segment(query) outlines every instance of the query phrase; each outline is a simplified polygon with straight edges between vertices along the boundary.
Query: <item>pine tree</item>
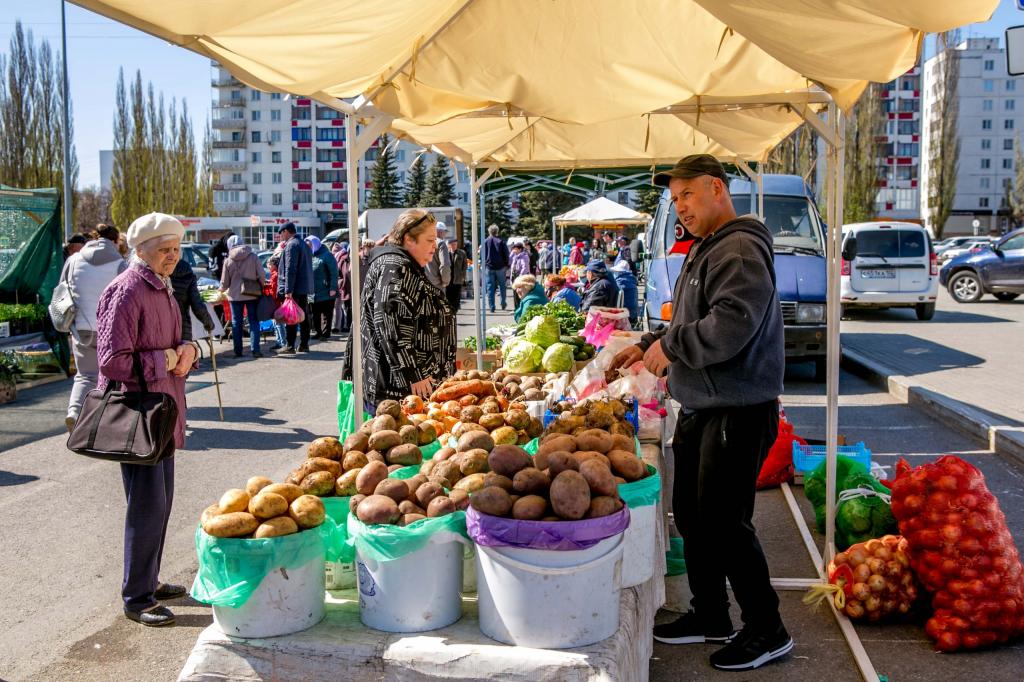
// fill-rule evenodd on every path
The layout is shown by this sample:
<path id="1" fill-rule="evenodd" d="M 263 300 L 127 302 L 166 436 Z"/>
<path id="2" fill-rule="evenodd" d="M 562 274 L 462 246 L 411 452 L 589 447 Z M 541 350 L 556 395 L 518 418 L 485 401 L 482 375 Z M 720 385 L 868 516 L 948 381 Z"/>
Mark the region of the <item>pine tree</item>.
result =
<path id="1" fill-rule="evenodd" d="M 428 173 L 424 192 L 421 198 L 421 205 L 428 207 L 442 207 L 451 206 L 454 195 L 454 183 L 449 168 L 449 161 L 445 156 L 437 155 Z"/>
<path id="2" fill-rule="evenodd" d="M 401 197 L 399 179 L 394 159 L 393 151 L 389 146 L 390 137 L 385 133 L 378 139 L 378 155 L 371 172 L 372 187 L 367 202 L 367 208 L 392 208 L 401 206 Z"/>
<path id="3" fill-rule="evenodd" d="M 403 202 L 405 207 L 410 208 L 423 206 L 422 199 L 426 186 L 427 172 L 427 168 L 422 156 L 420 156 L 413 161 L 408 170 L 404 192 Z"/>
<path id="4" fill-rule="evenodd" d="M 638 212 L 645 213 L 653 217 L 657 209 L 663 190 L 661 187 L 651 187 L 639 191 L 636 202 L 635 208 Z"/>
<path id="5" fill-rule="evenodd" d="M 502 233 L 508 235 L 512 229 L 513 223 L 508 195 L 495 195 L 486 196 L 484 207 L 484 218 L 487 225 L 496 224 L 500 229 Z"/>
<path id="6" fill-rule="evenodd" d="M 561 192 L 549 191 L 529 191 L 520 193 L 519 219 L 517 229 L 520 234 L 536 239 L 550 237 L 552 226 L 551 220 L 555 216 L 577 207 L 583 203 L 579 197 Z"/>

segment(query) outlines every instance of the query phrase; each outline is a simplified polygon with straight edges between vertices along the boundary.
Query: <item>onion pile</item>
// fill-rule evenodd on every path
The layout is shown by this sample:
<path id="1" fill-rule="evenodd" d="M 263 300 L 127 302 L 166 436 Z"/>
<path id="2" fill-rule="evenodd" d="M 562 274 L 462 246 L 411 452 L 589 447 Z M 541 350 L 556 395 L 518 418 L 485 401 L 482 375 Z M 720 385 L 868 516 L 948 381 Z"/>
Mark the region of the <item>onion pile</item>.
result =
<path id="1" fill-rule="evenodd" d="M 918 586 L 910 567 L 907 540 L 899 536 L 887 535 L 879 539 L 874 539 L 851 546 L 846 551 L 837 553 L 828 567 L 829 582 L 841 589 L 835 591 L 833 598 L 835 606 L 853 620 L 865 619 L 872 622 L 909 613 L 918 597 Z"/>

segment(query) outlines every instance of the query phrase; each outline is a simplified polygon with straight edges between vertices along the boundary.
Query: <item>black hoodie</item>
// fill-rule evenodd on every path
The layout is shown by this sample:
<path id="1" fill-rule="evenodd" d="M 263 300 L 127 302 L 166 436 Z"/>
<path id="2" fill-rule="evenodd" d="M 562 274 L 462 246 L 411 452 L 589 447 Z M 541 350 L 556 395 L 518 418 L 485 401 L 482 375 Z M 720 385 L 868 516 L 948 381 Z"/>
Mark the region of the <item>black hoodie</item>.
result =
<path id="1" fill-rule="evenodd" d="M 690 251 L 674 288 L 671 320 L 667 329 L 643 336 L 640 345 L 645 351 L 657 339 L 671 362 L 668 381 L 670 393 L 688 410 L 757 404 L 775 399 L 782 393 L 785 362 L 784 329 L 776 287 L 771 233 L 755 216 L 745 215 L 728 222 Z"/>

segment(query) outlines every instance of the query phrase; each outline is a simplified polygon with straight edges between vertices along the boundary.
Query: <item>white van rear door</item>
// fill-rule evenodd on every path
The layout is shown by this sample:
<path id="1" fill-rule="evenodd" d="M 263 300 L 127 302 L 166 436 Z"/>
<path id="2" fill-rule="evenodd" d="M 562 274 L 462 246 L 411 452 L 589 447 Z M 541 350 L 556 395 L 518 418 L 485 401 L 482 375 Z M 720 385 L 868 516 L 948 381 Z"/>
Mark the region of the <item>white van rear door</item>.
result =
<path id="1" fill-rule="evenodd" d="M 909 228 L 902 228 L 898 230 L 899 242 L 899 256 L 897 260 L 899 288 L 900 293 L 915 293 L 928 290 L 930 282 L 930 256 L 928 240 L 924 230 Z"/>
<path id="2" fill-rule="evenodd" d="M 856 234 L 857 242 L 857 256 L 851 264 L 850 284 L 853 290 L 861 292 L 896 292 L 900 291 L 899 271 L 896 266 L 899 259 L 899 238 L 897 229 L 885 227 L 858 230 Z"/>

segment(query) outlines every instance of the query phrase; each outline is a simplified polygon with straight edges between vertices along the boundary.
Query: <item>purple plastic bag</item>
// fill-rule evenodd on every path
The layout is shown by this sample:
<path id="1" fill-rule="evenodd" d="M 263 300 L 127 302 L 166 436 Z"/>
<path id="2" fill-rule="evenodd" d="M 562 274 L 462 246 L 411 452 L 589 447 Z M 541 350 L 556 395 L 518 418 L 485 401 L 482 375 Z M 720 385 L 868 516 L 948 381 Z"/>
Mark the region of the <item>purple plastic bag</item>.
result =
<path id="1" fill-rule="evenodd" d="M 578 550 L 590 548 L 603 540 L 623 532 L 628 528 L 630 520 L 628 507 L 624 506 L 620 512 L 608 516 L 577 521 L 562 521 L 552 522 L 519 520 L 482 514 L 470 506 L 466 511 L 467 530 L 471 539 L 478 545 L 494 547 L 507 546 L 548 550 Z"/>

